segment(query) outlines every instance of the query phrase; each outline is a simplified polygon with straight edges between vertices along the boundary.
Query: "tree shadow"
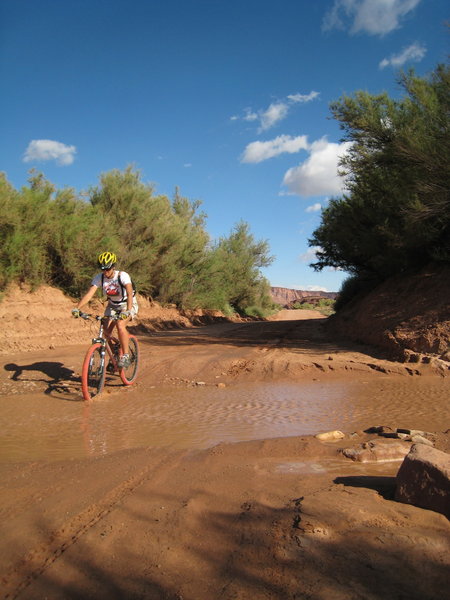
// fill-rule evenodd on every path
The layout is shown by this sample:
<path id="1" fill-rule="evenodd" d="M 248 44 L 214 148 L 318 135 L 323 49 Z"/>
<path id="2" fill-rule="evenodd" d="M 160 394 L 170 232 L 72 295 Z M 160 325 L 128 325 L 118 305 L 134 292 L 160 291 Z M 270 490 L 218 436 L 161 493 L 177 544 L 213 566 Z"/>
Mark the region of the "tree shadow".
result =
<path id="1" fill-rule="evenodd" d="M 373 359 L 389 360 L 388 356 L 379 349 L 340 338 L 330 333 L 325 325 L 326 319 L 306 319 L 286 321 L 267 321 L 261 320 L 242 323 L 230 322 L 192 327 L 179 327 L 168 330 L 155 330 L 144 322 L 129 328 L 131 332 L 140 336 L 141 342 L 155 346 L 228 345 L 240 347 L 250 347 L 288 349 L 291 353 L 314 352 L 322 355 L 343 352 L 361 353 Z"/>
<path id="2" fill-rule="evenodd" d="M 363 495 L 353 502 L 353 511 L 346 506 L 348 493 L 319 501 L 315 510 L 314 497 L 287 499 L 275 506 L 253 499 L 250 486 L 238 503 L 222 503 L 222 498 L 200 486 L 165 494 L 157 491 L 157 483 L 148 478 L 142 485 L 130 485 L 105 507 L 93 505 L 70 523 L 57 525 L 45 512 L 40 515 L 29 538 L 40 551 L 35 563 L 22 561 L 15 566 L 11 580 L 6 582 L 13 597 L 89 598 L 106 600 L 147 598 L 151 600 L 237 600 L 322 600 L 330 598 L 373 599 L 398 598 L 439 600 L 448 581 L 447 528 L 434 520 L 422 522 L 403 518 L 391 509 L 386 520 L 377 506 L 366 507 Z M 392 485 L 391 477 L 340 477 L 334 481 L 351 486 L 382 490 Z"/>
<path id="3" fill-rule="evenodd" d="M 164 530 L 164 523 L 151 517 L 149 512 L 130 514 L 125 518 L 134 518 L 142 526 L 142 546 L 127 537 L 127 532 L 115 539 L 115 556 L 92 547 L 81 538 L 81 546 L 74 552 L 65 552 L 63 562 L 70 571 L 79 575 L 64 586 L 65 598 L 123 599 L 148 598 L 152 600 L 208 600 L 212 598 L 254 600 L 281 600 L 306 598 L 313 600 L 328 598 L 407 598 L 411 600 L 438 599 L 448 577 L 447 566 L 410 539 L 400 527 L 384 536 L 383 526 L 375 523 L 369 529 L 353 530 L 349 524 L 343 526 L 339 519 L 339 506 L 332 513 L 321 512 L 323 523 L 320 528 L 308 529 L 309 515 L 302 513 L 301 498 L 287 502 L 285 507 L 275 508 L 250 499 L 232 513 L 210 509 L 202 511 L 200 523 L 177 513 L 180 526 L 175 539 Z M 58 570 L 45 569 L 36 577 L 29 577 L 31 590 L 47 595 L 53 591 L 58 598 L 61 590 Z M 175 499 L 157 495 L 152 500 L 166 506 Z M 333 523 L 338 523 L 339 532 L 333 534 Z M 102 526 L 95 533 L 102 538 Z M 111 535 L 105 530 L 105 541 Z M 129 511 L 122 505 L 122 514 Z"/>

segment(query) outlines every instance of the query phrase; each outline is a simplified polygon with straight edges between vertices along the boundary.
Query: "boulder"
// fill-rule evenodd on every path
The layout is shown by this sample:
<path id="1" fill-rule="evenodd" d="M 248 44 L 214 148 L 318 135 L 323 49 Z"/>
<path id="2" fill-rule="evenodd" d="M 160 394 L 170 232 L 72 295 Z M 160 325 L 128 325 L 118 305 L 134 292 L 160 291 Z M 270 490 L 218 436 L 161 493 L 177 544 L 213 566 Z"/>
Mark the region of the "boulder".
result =
<path id="1" fill-rule="evenodd" d="M 401 441 L 391 442 L 375 440 L 363 443 L 356 447 L 342 449 L 341 452 L 344 456 L 356 462 L 368 463 L 369 462 L 390 462 L 403 460 L 410 450 L 410 444 Z"/>
<path id="2" fill-rule="evenodd" d="M 450 454 L 446 453 L 424 444 L 413 444 L 402 464 L 397 475 L 395 500 L 438 512 L 450 519 Z"/>

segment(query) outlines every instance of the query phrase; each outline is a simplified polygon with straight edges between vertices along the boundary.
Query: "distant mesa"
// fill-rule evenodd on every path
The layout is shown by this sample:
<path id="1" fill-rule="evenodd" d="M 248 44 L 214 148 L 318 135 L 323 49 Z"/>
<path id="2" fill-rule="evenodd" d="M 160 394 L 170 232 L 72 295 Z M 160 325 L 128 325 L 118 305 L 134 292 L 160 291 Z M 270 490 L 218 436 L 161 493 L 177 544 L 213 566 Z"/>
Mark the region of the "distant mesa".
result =
<path id="1" fill-rule="evenodd" d="M 292 308 L 293 305 L 297 303 L 303 303 L 307 302 L 313 304 L 317 303 L 322 299 L 330 299 L 334 300 L 338 296 L 338 292 L 312 291 L 298 290 L 279 287 L 271 287 L 271 294 L 273 302 L 280 305 L 284 308 Z"/>

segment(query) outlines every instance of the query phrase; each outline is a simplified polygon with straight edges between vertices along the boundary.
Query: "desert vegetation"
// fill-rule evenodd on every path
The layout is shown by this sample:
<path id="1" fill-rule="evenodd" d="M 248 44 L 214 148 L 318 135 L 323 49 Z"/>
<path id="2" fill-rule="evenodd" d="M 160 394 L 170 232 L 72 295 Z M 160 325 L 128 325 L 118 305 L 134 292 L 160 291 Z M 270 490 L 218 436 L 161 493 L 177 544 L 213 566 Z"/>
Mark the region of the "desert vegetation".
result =
<path id="1" fill-rule="evenodd" d="M 327 298 L 319 298 L 315 301 L 317 299 L 312 299 L 309 301 L 296 302 L 292 304 L 292 309 L 301 310 L 315 310 L 326 316 L 329 316 L 334 313 L 335 300 Z"/>
<path id="2" fill-rule="evenodd" d="M 115 170 L 102 174 L 97 185 L 79 194 L 73 189 L 58 190 L 40 172 L 30 171 L 29 184 L 18 191 L 9 183 L 5 174 L 0 177 L 0 288 L 5 289 L 10 282 L 27 282 L 35 287 L 45 283 L 58 287 L 69 294 L 78 295 L 87 287 L 97 267 L 96 258 L 105 248 L 114 251 L 120 259 L 120 268 L 130 272 L 140 293 L 164 303 L 174 303 L 183 309 L 201 307 L 245 314 L 265 315 L 273 309 L 268 281 L 262 276 L 260 268 L 271 264 L 268 242 L 255 240 L 246 223 L 238 222 L 228 236 L 212 241 L 205 228 L 206 215 L 199 211 L 201 203 L 184 198 L 176 189 L 173 199 L 156 194 L 152 185 L 143 182 L 140 172 L 130 167 L 123 171 Z"/>
<path id="3" fill-rule="evenodd" d="M 336 306 L 336 310 L 357 293 L 367 291 L 391 276 L 417 271 L 430 262 L 450 263 L 450 128 L 449 124 L 450 96 L 450 73 L 448 65 L 438 65 L 428 77 L 419 77 L 412 71 L 400 75 L 399 82 L 404 93 L 401 99 L 395 101 L 386 94 L 372 95 L 364 91 L 358 91 L 351 96 L 344 96 L 331 105 L 331 111 L 345 133 L 343 140 L 351 144 L 341 164 L 342 173 L 346 176 L 346 192 L 342 197 L 332 199 L 322 214 L 322 221 L 309 241 L 311 246 L 318 246 L 317 261 L 312 265 L 317 271 L 331 266 L 351 274 L 342 287 Z"/>

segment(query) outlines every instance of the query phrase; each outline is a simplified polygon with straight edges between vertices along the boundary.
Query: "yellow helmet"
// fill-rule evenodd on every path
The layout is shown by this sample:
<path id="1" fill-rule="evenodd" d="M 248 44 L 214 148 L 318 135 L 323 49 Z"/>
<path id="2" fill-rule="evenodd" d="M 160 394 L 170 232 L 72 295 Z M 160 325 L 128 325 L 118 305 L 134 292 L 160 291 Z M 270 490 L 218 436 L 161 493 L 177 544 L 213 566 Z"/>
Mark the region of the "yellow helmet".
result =
<path id="1" fill-rule="evenodd" d="M 110 269 L 116 264 L 117 260 L 116 254 L 107 251 L 102 253 L 98 256 L 98 261 L 99 265 L 102 270 L 108 270 Z"/>

